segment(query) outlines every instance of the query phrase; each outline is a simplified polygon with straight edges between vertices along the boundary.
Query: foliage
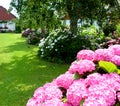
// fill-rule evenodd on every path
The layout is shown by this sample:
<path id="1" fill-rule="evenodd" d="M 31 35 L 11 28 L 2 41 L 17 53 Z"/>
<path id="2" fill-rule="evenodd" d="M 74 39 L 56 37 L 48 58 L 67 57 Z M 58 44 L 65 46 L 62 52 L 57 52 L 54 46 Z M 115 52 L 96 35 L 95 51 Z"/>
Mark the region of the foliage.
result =
<path id="1" fill-rule="evenodd" d="M 108 36 L 104 36 L 103 40 L 100 45 L 102 48 L 107 48 L 111 45 L 120 44 L 120 27 L 118 23 L 116 26 L 116 28 L 114 27 L 116 29 L 116 31 L 112 30 L 114 29 L 110 30 L 113 32 L 111 34 L 110 32 Z M 112 27 L 110 26 L 109 25 L 108 30 L 112 28 L 113 28 L 113 25 Z M 109 29 L 109 27 L 110 27 L 110 28 Z"/>
<path id="2" fill-rule="evenodd" d="M 21 23 L 22 26 L 25 27 L 33 28 L 34 27 L 35 29 L 40 28 L 45 29 L 43 28 L 47 28 L 50 31 L 59 27 L 61 27 L 61 19 L 65 19 L 66 15 L 69 17 L 70 21 L 70 29 L 75 35 L 77 32 L 77 25 L 79 19 L 81 22 L 85 21 L 89 21 L 90 24 L 94 24 L 93 23 L 95 19 L 97 21 L 99 26 L 102 27 L 102 23 L 106 22 L 108 19 L 111 20 L 112 23 L 117 23 L 113 20 L 119 20 L 119 5 L 117 0 L 77 0 L 45 0 L 47 1 L 41 0 L 42 1 L 37 0 L 34 3 L 34 0 L 12 0 L 11 4 L 11 8 L 15 8 L 19 15 Z"/>
<path id="3" fill-rule="evenodd" d="M 26 37 L 26 42 L 29 44 L 35 45 L 39 43 L 40 42 L 40 38 L 41 39 L 46 36 L 43 35 L 47 32 L 42 33 L 44 32 L 43 31 L 39 29 L 39 30 L 36 31 L 32 29 L 27 28 L 27 29 L 22 32 L 22 37 Z"/>
<path id="4" fill-rule="evenodd" d="M 41 38 L 34 33 L 31 33 L 27 38 L 27 40 L 26 40 L 28 44 L 30 44 L 34 45 L 39 43 L 40 39 Z"/>
<path id="5" fill-rule="evenodd" d="M 111 23 L 107 23 L 109 24 L 104 25 L 103 30 L 105 36 L 108 36 L 111 32 L 113 35 L 114 30 L 115 32 L 117 28 L 115 27 L 117 26 Z"/>
<path id="6" fill-rule="evenodd" d="M 21 26 L 17 25 L 16 24 L 16 28 L 15 32 L 17 33 L 21 33 Z"/>
<path id="7" fill-rule="evenodd" d="M 41 41 L 40 40 L 42 37 L 41 33 L 33 32 L 29 34 L 26 41 L 27 41 L 28 44 L 36 45 L 37 44 Z"/>
<path id="8" fill-rule="evenodd" d="M 96 36 L 98 34 L 98 30 L 97 26 L 92 26 L 94 25 L 85 26 L 85 25 L 81 27 L 78 27 L 78 29 L 79 33 L 80 33 L 85 36 L 85 35 L 89 35 Z"/>
<path id="9" fill-rule="evenodd" d="M 60 22 L 58 19 L 57 15 L 53 7 L 52 6 L 52 1 L 39 1 L 37 0 L 35 3 L 34 0 L 12 0 L 11 5 L 11 7 L 9 8 L 15 9 L 17 12 L 19 16 L 19 20 L 22 27 L 23 28 L 32 28 L 36 29 L 40 28 L 43 29 L 48 28 L 46 29 L 50 30 L 56 27 L 59 27 L 61 23 Z"/>
<path id="10" fill-rule="evenodd" d="M 117 61 L 117 59 L 115 59 L 116 56 L 120 58 L 120 45 L 114 45 L 106 49 L 97 49 L 95 51 L 89 50 L 80 50 L 77 54 L 77 59 L 71 63 L 71 64 L 67 72 L 64 73 L 59 76 L 51 82 L 44 85 L 35 90 L 33 97 L 29 99 L 26 105 L 27 106 L 33 106 L 42 105 L 47 106 L 50 104 L 53 106 L 60 104 L 62 106 L 81 106 L 79 105 L 88 106 L 92 106 L 95 104 L 103 106 L 119 106 L 120 104 L 120 68 L 120 61 Z M 111 54 L 111 59 L 109 54 Z M 102 54 L 101 51 L 101 50 L 102 50 Z"/>
<path id="11" fill-rule="evenodd" d="M 47 38 L 43 38 L 40 43 L 39 46 L 39 51 L 38 55 L 41 57 L 46 59 L 50 61 L 59 62 L 63 62 L 68 63 L 74 60 L 72 59 L 75 59 L 75 54 L 80 50 L 84 48 L 95 50 L 96 48 L 100 48 L 99 47 L 100 38 L 97 38 L 97 36 L 87 35 L 83 36 L 78 34 L 78 35 L 73 34 L 70 30 L 66 30 L 62 31 L 61 30 L 57 30 L 52 32 L 51 32 Z"/>
<path id="12" fill-rule="evenodd" d="M 103 61 L 99 61 L 98 66 L 99 64 L 99 68 L 101 68 L 108 73 L 118 72 L 117 71 L 118 69 L 116 65 L 111 62 Z"/>
<path id="13" fill-rule="evenodd" d="M 0 106 L 25 106 L 28 99 L 29 98 L 30 98 L 36 88 L 43 85 L 45 83 L 50 81 L 55 78 L 59 75 L 63 73 L 68 69 L 68 65 L 66 64 L 62 65 L 62 64 L 51 63 L 39 58 L 39 60 L 37 56 L 38 47 L 33 45 L 29 45 L 29 49 L 28 46 L 25 42 L 26 42 L 26 39 L 21 37 L 21 34 L 7 33 L 0 33 L 0 76 L 0 95 L 2 95 L 0 98 Z"/>
<path id="14" fill-rule="evenodd" d="M 120 24 L 116 24 L 118 25 L 115 27 L 117 27 L 116 31 L 118 38 L 120 35 Z"/>
<path id="15" fill-rule="evenodd" d="M 22 31 L 20 20 L 21 19 L 17 18 L 12 21 L 15 23 L 15 32 L 17 33 L 21 33 Z"/>

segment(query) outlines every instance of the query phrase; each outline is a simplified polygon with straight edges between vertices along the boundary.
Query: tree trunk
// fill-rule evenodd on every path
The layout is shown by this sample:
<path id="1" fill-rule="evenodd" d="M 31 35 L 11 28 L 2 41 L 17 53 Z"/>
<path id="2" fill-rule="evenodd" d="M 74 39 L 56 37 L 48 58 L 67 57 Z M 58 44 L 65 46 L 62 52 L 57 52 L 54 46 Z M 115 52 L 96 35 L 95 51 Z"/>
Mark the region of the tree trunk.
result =
<path id="1" fill-rule="evenodd" d="M 80 11 L 78 5 L 75 5 L 80 2 L 77 0 L 67 0 L 67 11 L 70 18 L 70 31 L 71 29 L 72 33 L 77 34 L 78 28 L 77 26 L 79 17 L 79 13 Z"/>
<path id="2" fill-rule="evenodd" d="M 71 17 L 70 20 L 70 31 L 71 29 L 72 33 L 77 34 L 78 29 L 77 25 L 78 19 L 75 17 Z"/>

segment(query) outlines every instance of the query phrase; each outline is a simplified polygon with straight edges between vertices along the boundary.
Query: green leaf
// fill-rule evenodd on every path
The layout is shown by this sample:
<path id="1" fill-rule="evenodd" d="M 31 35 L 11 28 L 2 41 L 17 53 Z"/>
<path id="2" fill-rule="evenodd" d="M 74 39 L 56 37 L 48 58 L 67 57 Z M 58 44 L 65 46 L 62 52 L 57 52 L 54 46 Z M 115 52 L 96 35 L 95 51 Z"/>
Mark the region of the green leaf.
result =
<path id="1" fill-rule="evenodd" d="M 118 70 L 116 65 L 114 63 L 105 61 L 100 61 L 98 62 L 99 68 L 101 68 L 107 72 L 110 73 L 116 72 Z"/>
<path id="2" fill-rule="evenodd" d="M 80 102 L 80 106 L 83 106 L 83 104 L 85 100 L 86 99 L 82 99 Z"/>
<path id="3" fill-rule="evenodd" d="M 117 69 L 117 74 L 120 74 L 120 69 Z"/>
<path id="4" fill-rule="evenodd" d="M 62 98 L 62 102 L 64 103 L 67 102 L 67 98 L 63 97 L 65 98 Z"/>
<path id="5" fill-rule="evenodd" d="M 118 103 L 116 103 L 115 106 L 120 106 L 120 102 Z"/>
<path id="6" fill-rule="evenodd" d="M 73 76 L 75 80 L 76 78 L 76 80 L 81 78 L 81 76 L 77 71 L 76 74 L 75 72 Z"/>

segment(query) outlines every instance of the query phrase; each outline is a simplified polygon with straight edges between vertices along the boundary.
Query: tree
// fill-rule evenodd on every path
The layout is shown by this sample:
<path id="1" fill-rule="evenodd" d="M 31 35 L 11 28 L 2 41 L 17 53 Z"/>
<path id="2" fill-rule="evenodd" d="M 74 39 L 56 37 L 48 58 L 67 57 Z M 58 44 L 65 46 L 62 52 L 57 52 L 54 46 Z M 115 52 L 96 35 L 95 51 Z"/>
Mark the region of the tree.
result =
<path id="1" fill-rule="evenodd" d="M 11 7 L 16 9 L 16 10 L 19 15 L 20 22 L 22 26 L 23 27 L 27 27 L 37 29 L 39 28 L 44 29 L 46 28 L 50 30 L 60 26 L 60 19 L 59 21 L 56 13 L 53 7 L 52 6 L 51 2 L 48 1 L 50 0 L 46 1 L 48 0 L 40 0 L 42 1 L 38 0 L 34 1 L 35 0 L 12 0 L 11 5 Z"/>
<path id="2" fill-rule="evenodd" d="M 101 2 L 101 7 L 98 12 L 96 16 L 97 21 L 99 26 L 102 28 L 103 24 L 106 23 L 112 22 L 113 24 L 113 22 L 116 23 L 115 21 L 117 20 L 117 22 L 120 18 L 119 10 L 119 6 L 117 0 L 103 0 L 105 1 Z"/>
<path id="3" fill-rule="evenodd" d="M 15 8 L 19 14 L 23 24 L 27 23 L 26 26 L 29 27 L 39 28 L 39 27 L 43 29 L 46 28 L 50 30 L 60 26 L 60 20 L 67 14 L 69 15 L 70 19 L 70 30 L 74 33 L 76 34 L 77 32 L 77 26 L 78 20 L 90 20 L 91 25 L 95 19 L 96 19 L 101 27 L 103 23 L 108 17 L 113 17 L 109 14 L 110 10 L 112 14 L 113 13 L 119 13 L 115 11 L 118 10 L 119 5 L 117 0 L 35 0 L 37 1 L 31 0 L 12 0 L 11 5 L 11 6 Z M 107 5 L 109 7 L 106 9 Z M 117 15 L 118 18 L 118 14 Z"/>

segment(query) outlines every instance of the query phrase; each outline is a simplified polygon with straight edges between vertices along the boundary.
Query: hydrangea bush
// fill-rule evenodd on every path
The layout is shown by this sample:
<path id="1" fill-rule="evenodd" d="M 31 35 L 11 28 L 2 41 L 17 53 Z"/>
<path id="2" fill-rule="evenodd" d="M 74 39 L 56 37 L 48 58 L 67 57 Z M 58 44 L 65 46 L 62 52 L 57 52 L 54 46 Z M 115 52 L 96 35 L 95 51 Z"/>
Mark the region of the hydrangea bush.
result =
<path id="1" fill-rule="evenodd" d="M 29 29 L 24 30 L 22 33 L 22 37 L 28 37 L 31 33 L 36 32 L 34 30 L 27 28 Z"/>
<path id="2" fill-rule="evenodd" d="M 102 46 L 100 47 L 107 48 L 111 45 L 120 44 L 120 37 L 113 38 L 107 37 L 106 36 L 106 40 L 100 44 Z"/>
<path id="3" fill-rule="evenodd" d="M 41 39 L 42 39 L 44 34 L 43 34 L 42 30 L 38 29 L 38 30 L 29 29 L 29 28 L 25 30 L 22 32 L 22 37 L 26 37 L 26 41 L 28 44 L 37 45 L 39 44 L 40 40 Z"/>
<path id="4" fill-rule="evenodd" d="M 50 83 L 47 83 L 41 87 L 40 86 L 37 90 L 36 89 L 32 98 L 28 100 L 26 106 L 120 106 L 120 68 L 120 45 L 113 45 L 106 49 L 98 49 L 94 51 L 90 50 L 81 50 L 78 52 L 76 57 L 77 59 L 73 62 L 72 63 L 67 72 L 59 76 Z"/>
<path id="5" fill-rule="evenodd" d="M 83 48 L 94 49 L 99 48 L 99 47 L 95 40 L 96 39 L 95 36 L 91 36 L 87 35 L 83 36 L 78 34 L 76 35 L 71 32 L 72 31 L 67 30 L 61 31 L 62 30 L 58 30 L 51 32 L 47 37 L 42 39 L 39 44 L 39 51 L 38 55 L 43 58 L 47 60 L 59 63 L 70 63 L 74 60 L 75 60 L 76 53 L 80 50 L 85 49 Z"/>

